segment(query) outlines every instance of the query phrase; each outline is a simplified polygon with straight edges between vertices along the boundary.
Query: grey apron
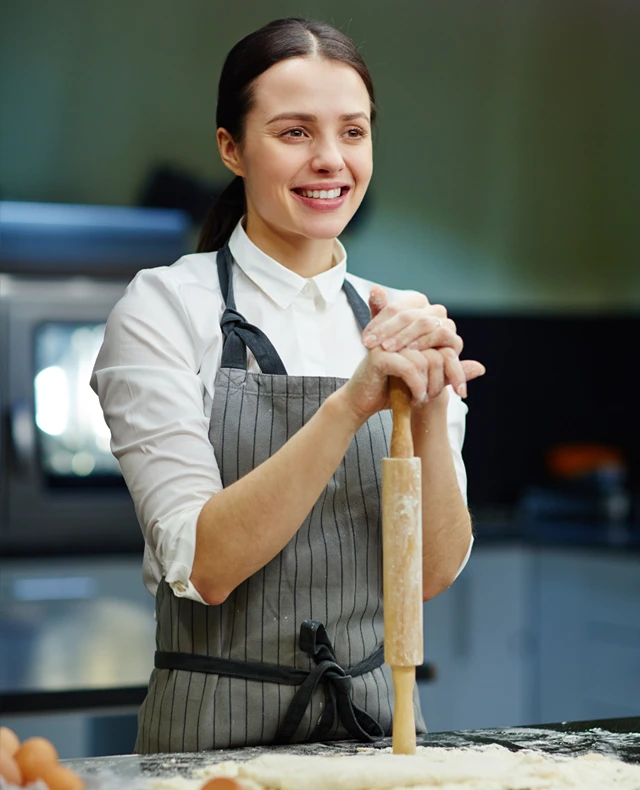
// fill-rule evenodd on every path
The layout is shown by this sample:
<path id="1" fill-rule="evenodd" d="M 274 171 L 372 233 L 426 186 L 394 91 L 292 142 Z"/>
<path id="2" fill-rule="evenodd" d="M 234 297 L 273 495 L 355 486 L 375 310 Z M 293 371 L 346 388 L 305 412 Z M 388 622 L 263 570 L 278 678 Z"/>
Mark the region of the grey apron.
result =
<path id="1" fill-rule="evenodd" d="M 237 587 L 222 604 L 213 607 L 175 596 L 163 578 L 156 593 L 157 650 L 148 693 L 140 711 L 136 753 L 204 750 L 266 744 L 354 738 L 370 742 L 391 732 L 393 696 L 390 667 L 383 665 L 383 624 L 381 546 L 381 459 L 388 454 L 390 411 L 374 415 L 358 432 L 344 458 L 295 536 L 272 561 Z M 219 282 L 226 305 L 221 324 L 225 336 L 221 367 L 216 378 L 209 433 L 224 485 L 229 486 L 271 456 L 312 417 L 325 399 L 346 381 L 340 378 L 289 376 L 268 338 L 235 310 L 232 279 L 233 258 L 227 246 L 217 254 Z M 343 287 L 361 329 L 370 321 L 369 309 L 346 279 Z M 253 353 L 262 373 L 246 372 L 247 346 Z M 416 687 L 414 701 L 418 732 L 425 731 Z"/>

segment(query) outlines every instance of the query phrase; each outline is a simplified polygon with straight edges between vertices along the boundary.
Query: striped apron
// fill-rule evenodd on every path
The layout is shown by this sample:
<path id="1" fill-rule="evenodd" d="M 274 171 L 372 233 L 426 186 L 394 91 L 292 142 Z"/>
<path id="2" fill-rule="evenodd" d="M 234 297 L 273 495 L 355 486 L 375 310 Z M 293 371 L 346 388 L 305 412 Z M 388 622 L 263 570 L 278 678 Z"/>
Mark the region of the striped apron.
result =
<path id="1" fill-rule="evenodd" d="M 140 711 L 136 753 L 195 751 L 256 745 L 354 738 L 370 742 L 391 732 L 393 697 L 390 667 L 383 665 L 383 625 L 381 543 L 381 458 L 387 456 L 391 422 L 389 411 L 376 414 L 359 430 L 336 471 L 293 539 L 264 567 L 238 586 L 221 605 L 209 606 L 175 595 L 163 579 L 156 593 L 157 651 L 147 696 Z M 288 376 L 274 347 L 260 329 L 247 323 L 235 308 L 232 277 L 233 259 L 227 245 L 217 255 L 218 274 L 226 308 L 222 318 L 224 341 L 221 367 L 216 378 L 209 434 L 225 488 L 270 457 L 311 418 L 325 399 L 345 382 L 337 378 Z M 347 280 L 342 286 L 362 330 L 371 319 L 367 306 Z M 262 373 L 247 373 L 247 347 L 252 351 Z M 415 688 L 414 703 L 418 732 L 426 732 Z"/>

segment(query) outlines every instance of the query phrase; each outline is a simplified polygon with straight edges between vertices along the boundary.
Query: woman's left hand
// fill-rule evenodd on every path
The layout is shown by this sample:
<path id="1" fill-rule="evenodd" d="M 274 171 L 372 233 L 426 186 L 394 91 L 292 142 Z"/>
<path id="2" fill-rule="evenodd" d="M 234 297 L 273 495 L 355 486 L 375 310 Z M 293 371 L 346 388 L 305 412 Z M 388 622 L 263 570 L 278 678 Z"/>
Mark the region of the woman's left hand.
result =
<path id="1" fill-rule="evenodd" d="M 455 323 L 448 317 L 446 308 L 442 305 L 431 305 L 425 295 L 415 292 L 410 292 L 388 305 L 387 293 L 381 288 L 376 286 L 371 290 L 370 303 L 373 317 L 363 333 L 363 343 L 369 350 L 379 346 L 390 353 L 406 349 L 422 351 L 427 357 L 433 357 L 430 367 L 433 372 L 437 371 L 433 384 L 439 392 L 445 384 L 451 384 L 460 397 L 467 397 L 466 380 L 484 374 L 484 367 L 475 361 L 478 371 L 470 370 L 470 364 L 467 360 L 464 367 L 459 358 L 463 345 L 462 338 L 458 335 Z"/>

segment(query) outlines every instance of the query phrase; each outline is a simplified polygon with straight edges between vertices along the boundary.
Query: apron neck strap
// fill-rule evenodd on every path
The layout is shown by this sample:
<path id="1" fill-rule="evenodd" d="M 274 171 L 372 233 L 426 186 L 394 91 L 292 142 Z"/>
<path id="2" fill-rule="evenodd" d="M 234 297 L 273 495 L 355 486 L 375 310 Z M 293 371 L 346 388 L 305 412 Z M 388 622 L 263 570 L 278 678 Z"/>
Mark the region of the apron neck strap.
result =
<path id="1" fill-rule="evenodd" d="M 371 315 L 369 307 L 358 293 L 353 285 L 345 278 L 342 287 L 346 295 L 350 305 L 361 329 L 363 332 L 371 319 Z"/>

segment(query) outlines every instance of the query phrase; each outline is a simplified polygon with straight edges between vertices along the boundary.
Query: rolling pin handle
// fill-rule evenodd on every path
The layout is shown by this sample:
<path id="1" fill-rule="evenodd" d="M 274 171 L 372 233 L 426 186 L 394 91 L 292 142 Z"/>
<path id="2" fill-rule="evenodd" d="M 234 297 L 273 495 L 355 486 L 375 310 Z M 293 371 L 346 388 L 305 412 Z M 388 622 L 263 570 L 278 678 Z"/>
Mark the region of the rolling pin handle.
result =
<path id="1" fill-rule="evenodd" d="M 392 750 L 394 754 L 416 754 L 416 735 L 415 718 L 413 704 L 413 696 L 415 681 L 415 666 L 407 667 L 392 666 L 392 675 L 395 694 L 395 705 L 392 738 Z"/>
<path id="2" fill-rule="evenodd" d="M 390 453 L 391 458 L 410 458 L 414 456 L 413 441 L 411 430 L 411 393 L 403 380 L 396 377 L 390 377 L 390 396 L 393 419 L 393 426 Z"/>

